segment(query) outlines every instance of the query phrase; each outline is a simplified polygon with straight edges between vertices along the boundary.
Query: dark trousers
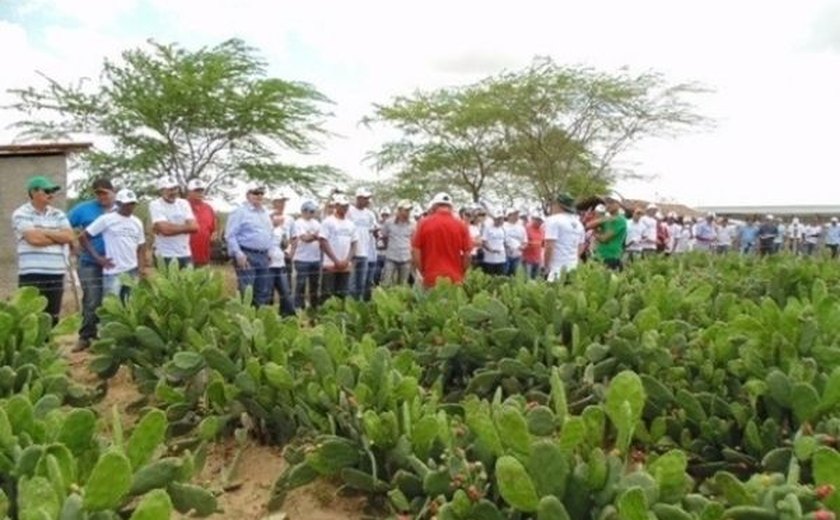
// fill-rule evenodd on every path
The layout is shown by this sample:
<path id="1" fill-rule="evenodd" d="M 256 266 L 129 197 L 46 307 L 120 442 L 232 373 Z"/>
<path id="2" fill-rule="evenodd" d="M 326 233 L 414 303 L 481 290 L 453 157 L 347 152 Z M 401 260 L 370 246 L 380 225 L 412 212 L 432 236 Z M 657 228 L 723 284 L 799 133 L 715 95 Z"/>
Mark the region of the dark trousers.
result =
<path id="1" fill-rule="evenodd" d="M 343 299 L 348 295 L 350 287 L 350 272 L 332 272 L 324 270 L 322 277 L 322 302 L 323 302 L 334 296 Z"/>
<path id="2" fill-rule="evenodd" d="M 272 295 L 271 299 L 273 300 L 273 293 L 279 294 L 279 307 L 280 313 L 284 316 L 295 315 L 295 308 L 292 299 L 287 269 L 283 267 L 269 269 L 271 291 Z"/>
<path id="3" fill-rule="evenodd" d="M 367 291 L 368 273 L 368 261 L 367 257 L 358 257 L 358 256 L 353 259 L 352 275 L 350 281 L 350 296 L 355 299 L 360 300 L 364 298 Z"/>
<path id="4" fill-rule="evenodd" d="M 826 244 L 829 249 L 831 253 L 831 258 L 836 258 L 838 254 L 838 245 L 836 244 Z"/>
<path id="5" fill-rule="evenodd" d="M 19 275 L 18 282 L 18 287 L 33 287 L 37 289 L 41 295 L 47 299 L 47 305 L 45 310 L 52 318 L 53 325 L 57 324 L 59 320 L 61 310 L 64 287 L 64 275 L 43 274 L 33 273 Z"/>
<path id="6" fill-rule="evenodd" d="M 311 308 L 316 308 L 319 302 L 318 297 L 320 272 L 321 262 L 310 262 L 294 261 L 295 277 L 295 284 L 294 299 L 295 307 L 299 309 L 304 308 L 305 304 L 305 294 L 308 285 L 309 294 L 308 303 Z"/>
<path id="7" fill-rule="evenodd" d="M 234 260 L 235 270 L 237 278 L 239 292 L 243 295 L 248 287 L 251 287 L 253 292 L 253 302 L 254 306 L 270 305 L 272 297 L 272 283 L 271 274 L 269 270 L 269 256 L 267 252 L 249 252 L 243 251 L 248 260 L 249 267 L 244 269 L 240 268 Z"/>
<path id="8" fill-rule="evenodd" d="M 79 332 L 79 339 L 90 341 L 96 339 L 98 335 L 97 331 L 98 319 L 96 312 L 98 308 L 102 305 L 103 297 L 103 272 L 101 266 L 80 263 L 77 271 L 83 293 L 82 304 L 82 323 Z"/>
<path id="9" fill-rule="evenodd" d="M 482 263 L 482 270 L 486 273 L 492 275 L 504 275 L 506 269 L 507 263 Z"/>
<path id="10" fill-rule="evenodd" d="M 608 269 L 616 271 L 623 271 L 623 265 L 621 259 L 613 258 L 609 258 L 607 259 L 603 259 L 604 264 Z"/>
<path id="11" fill-rule="evenodd" d="M 164 266 L 168 267 L 170 263 L 177 261 L 178 265 L 182 269 L 193 265 L 192 260 L 190 256 L 186 256 L 184 257 L 159 257 L 159 260 L 162 261 Z"/>
<path id="12" fill-rule="evenodd" d="M 535 279 L 539 276 L 540 272 L 540 264 L 538 263 L 524 262 L 523 265 L 525 269 L 526 274 L 529 279 Z"/>
<path id="13" fill-rule="evenodd" d="M 505 274 L 509 276 L 515 275 L 518 269 L 521 262 L 521 257 L 512 258 L 514 257 L 508 257 L 505 266 Z"/>

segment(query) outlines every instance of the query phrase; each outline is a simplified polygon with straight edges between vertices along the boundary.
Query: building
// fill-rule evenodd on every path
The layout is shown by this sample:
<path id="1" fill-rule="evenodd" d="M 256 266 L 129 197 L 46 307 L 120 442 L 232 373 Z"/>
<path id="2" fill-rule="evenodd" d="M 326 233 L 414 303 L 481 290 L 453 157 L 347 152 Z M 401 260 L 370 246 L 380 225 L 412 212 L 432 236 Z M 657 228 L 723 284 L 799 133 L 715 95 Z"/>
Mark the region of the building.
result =
<path id="1" fill-rule="evenodd" d="M 840 205 L 782 205 L 746 206 L 708 206 L 697 209 L 706 212 L 713 212 L 717 215 L 738 219 L 745 219 L 751 217 L 760 217 L 771 215 L 786 220 L 797 217 L 803 220 L 816 220 L 825 221 L 832 217 L 840 217 Z"/>
<path id="2" fill-rule="evenodd" d="M 11 225 L 11 216 L 14 210 L 27 200 L 26 185 L 28 178 L 37 175 L 45 175 L 61 186 L 67 187 L 67 159 L 70 154 L 87 151 L 93 145 L 90 143 L 41 143 L 29 144 L 0 145 L 0 179 L 2 179 L 2 190 L 0 190 L 0 210 L 3 219 L 0 225 L 0 297 L 6 298 L 17 286 L 16 247 Z M 64 209 L 66 190 L 63 190 L 56 199 L 56 205 Z"/>

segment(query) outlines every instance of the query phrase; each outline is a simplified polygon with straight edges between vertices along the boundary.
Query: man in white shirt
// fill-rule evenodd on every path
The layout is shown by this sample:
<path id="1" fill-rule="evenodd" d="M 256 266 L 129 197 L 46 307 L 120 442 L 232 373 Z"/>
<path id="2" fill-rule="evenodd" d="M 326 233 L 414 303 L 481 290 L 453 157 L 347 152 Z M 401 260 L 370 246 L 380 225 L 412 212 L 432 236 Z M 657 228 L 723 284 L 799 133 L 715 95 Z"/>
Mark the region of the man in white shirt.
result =
<path id="1" fill-rule="evenodd" d="M 794 254 L 799 254 L 802 248 L 802 244 L 805 232 L 805 226 L 802 225 L 798 217 L 793 217 L 790 224 L 786 230 L 786 237 L 788 241 L 790 251 Z"/>
<path id="2" fill-rule="evenodd" d="M 279 310 L 282 316 L 293 316 L 295 312 L 290 286 L 289 271 L 286 264 L 287 249 L 291 240 L 291 233 L 293 226 L 293 219 L 285 215 L 285 206 L 288 196 L 282 191 L 272 196 L 272 204 L 273 210 L 271 214 L 272 232 L 272 240 L 269 255 L 270 300 L 272 301 L 275 293 L 279 295 Z"/>
<path id="3" fill-rule="evenodd" d="M 787 227 L 784 222 L 781 218 L 776 218 L 773 220 L 777 222 L 777 234 L 773 240 L 773 252 L 778 253 L 784 248 L 785 240 L 787 236 Z"/>
<path id="4" fill-rule="evenodd" d="M 182 268 L 191 264 L 190 235 L 198 231 L 198 226 L 189 202 L 178 197 L 179 185 L 173 178 L 165 177 L 158 182 L 160 197 L 152 201 L 149 206 L 149 210 L 154 236 L 154 248 L 155 256 L 163 261 L 166 265 L 175 260 Z"/>
<path id="5" fill-rule="evenodd" d="M 482 233 L 483 262 L 482 267 L 485 272 L 492 275 L 504 275 L 506 266 L 507 259 L 505 249 L 505 231 L 503 226 L 504 218 L 499 209 L 488 209 L 487 214 L 493 222 L 489 225 L 485 226 Z"/>
<path id="6" fill-rule="evenodd" d="M 382 278 L 382 285 L 386 287 L 393 285 L 402 285 L 407 284 L 411 273 L 411 242 L 416 226 L 410 217 L 413 204 L 407 200 L 402 200 L 398 203 L 396 215 L 383 224 L 381 236 L 385 246 L 385 263 Z"/>
<path id="7" fill-rule="evenodd" d="M 507 258 L 506 263 L 505 274 L 509 276 L 515 275 L 521 262 L 523 252 L 527 244 L 527 235 L 526 230 L 519 218 L 519 210 L 515 208 L 509 208 L 506 212 L 506 221 L 503 225 L 505 233 L 505 249 Z"/>
<path id="8" fill-rule="evenodd" d="M 815 220 L 805 225 L 804 238 L 804 253 L 809 256 L 812 256 L 817 250 L 822 232 L 822 227 L 818 220 Z"/>
<path id="9" fill-rule="evenodd" d="M 561 194 L 552 202 L 551 209 L 552 214 L 545 220 L 545 239 L 544 266 L 547 271 L 547 281 L 557 281 L 567 272 L 574 270 L 577 266 L 585 245 L 585 231 L 584 227 L 575 211 L 575 203 L 574 198 L 567 194 Z"/>
<path id="10" fill-rule="evenodd" d="M 301 217 L 296 220 L 293 229 L 293 233 L 291 255 L 295 271 L 295 288 L 294 295 L 295 307 L 299 309 L 303 308 L 305 303 L 304 299 L 305 293 L 308 289 L 308 301 L 310 309 L 317 307 L 318 301 L 319 284 L 321 265 L 321 251 L 319 239 L 321 224 L 316 218 L 318 210 L 318 205 L 311 201 L 305 201 L 301 207 Z"/>
<path id="11" fill-rule="evenodd" d="M 656 205 L 651 203 L 646 207 L 645 214 L 639 219 L 642 225 L 641 248 L 643 254 L 647 255 L 655 253 L 657 249 L 657 233 L 658 221 L 656 217 L 658 209 Z"/>
<path id="12" fill-rule="evenodd" d="M 116 195 L 117 210 L 104 214 L 91 223 L 79 237 L 80 243 L 103 269 L 103 288 L 105 293 L 113 295 L 125 301 L 130 291 L 130 284 L 126 283 L 126 278 L 133 279 L 145 275 L 145 235 L 142 221 L 133 214 L 137 203 L 137 198 L 134 192 L 123 188 Z M 105 258 L 98 253 L 92 243 L 92 239 L 100 235 L 103 237 L 105 246 Z"/>
<path id="13" fill-rule="evenodd" d="M 334 213 L 323 220 L 319 234 L 319 240 L 323 254 L 322 302 L 333 296 L 343 298 L 347 296 L 350 288 L 350 273 L 359 243 L 357 226 L 347 218 L 350 202 L 344 195 L 336 195 L 333 200 L 334 204 Z"/>
<path id="14" fill-rule="evenodd" d="M 726 254 L 731 250 L 737 230 L 735 225 L 730 223 L 727 217 L 723 217 L 716 229 L 715 249 L 718 254 Z"/>
<path id="15" fill-rule="evenodd" d="M 840 225 L 837 217 L 831 217 L 830 224 L 826 229 L 825 238 L 825 243 L 831 253 L 831 258 L 837 258 L 838 254 L 838 249 L 840 249 Z"/>
<path id="16" fill-rule="evenodd" d="M 371 249 L 371 243 L 375 241 L 375 234 L 378 228 L 375 213 L 369 209 L 372 194 L 367 188 L 360 188 L 356 193 L 356 200 L 354 205 L 350 206 L 347 215 L 347 219 L 356 226 L 358 244 L 355 250 L 350 283 L 350 297 L 359 300 L 363 300 L 368 292 L 369 257 Z"/>
<path id="17" fill-rule="evenodd" d="M 632 218 L 627 225 L 627 232 L 625 252 L 626 252 L 629 260 L 633 260 L 642 255 L 646 227 L 642 221 L 643 213 L 638 209 L 634 211 Z"/>

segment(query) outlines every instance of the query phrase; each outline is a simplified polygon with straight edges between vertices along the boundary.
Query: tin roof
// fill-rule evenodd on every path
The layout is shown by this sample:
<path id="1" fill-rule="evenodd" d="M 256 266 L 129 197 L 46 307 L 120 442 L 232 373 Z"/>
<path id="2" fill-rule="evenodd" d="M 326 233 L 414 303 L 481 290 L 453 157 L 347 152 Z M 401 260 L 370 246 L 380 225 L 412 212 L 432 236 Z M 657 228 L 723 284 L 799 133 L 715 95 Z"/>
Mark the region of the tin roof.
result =
<path id="1" fill-rule="evenodd" d="M 64 155 L 87 151 L 94 145 L 89 142 L 65 142 L 63 143 L 36 143 L 0 145 L 0 157 L 7 156 L 55 155 L 60 154 Z"/>

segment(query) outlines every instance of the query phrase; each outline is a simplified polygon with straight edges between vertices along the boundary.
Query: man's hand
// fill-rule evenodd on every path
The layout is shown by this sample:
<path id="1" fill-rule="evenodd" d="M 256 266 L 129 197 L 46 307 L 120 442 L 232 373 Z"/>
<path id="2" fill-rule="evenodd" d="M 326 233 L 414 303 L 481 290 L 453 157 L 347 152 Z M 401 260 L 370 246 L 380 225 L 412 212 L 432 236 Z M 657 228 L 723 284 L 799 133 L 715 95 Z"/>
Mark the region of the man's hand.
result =
<path id="1" fill-rule="evenodd" d="M 239 253 L 236 257 L 236 264 L 238 268 L 242 269 L 246 269 L 250 268 L 250 265 L 248 261 L 247 256 L 243 253 Z"/>
<path id="2" fill-rule="evenodd" d="M 115 267 L 115 265 L 112 259 L 102 256 L 96 257 L 96 261 L 98 265 L 105 269 L 109 269 Z"/>

